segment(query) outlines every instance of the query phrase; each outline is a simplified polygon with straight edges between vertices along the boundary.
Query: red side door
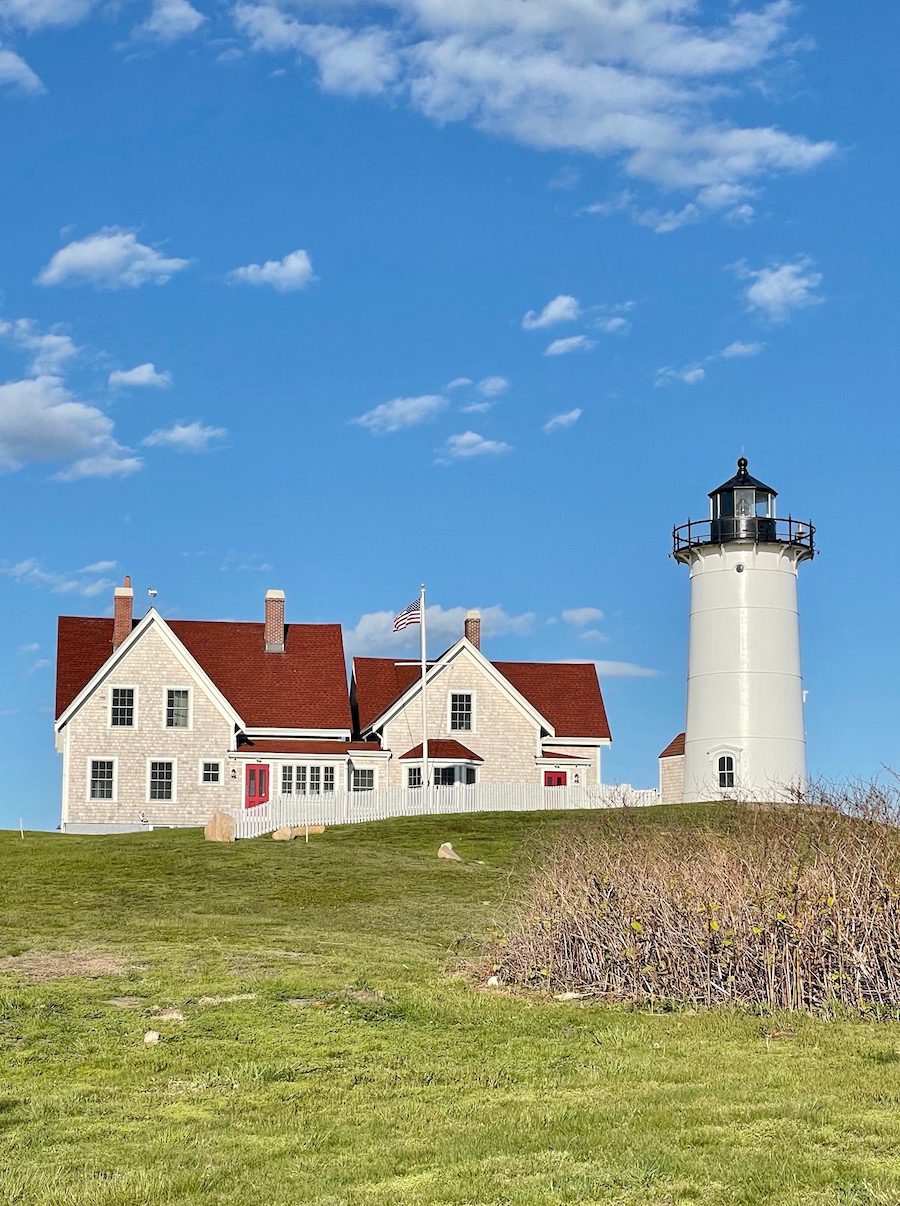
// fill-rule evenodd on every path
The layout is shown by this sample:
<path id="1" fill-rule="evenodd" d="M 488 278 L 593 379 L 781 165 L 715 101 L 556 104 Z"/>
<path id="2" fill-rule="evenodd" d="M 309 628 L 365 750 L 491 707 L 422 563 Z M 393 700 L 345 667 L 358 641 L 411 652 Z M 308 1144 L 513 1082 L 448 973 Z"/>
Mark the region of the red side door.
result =
<path id="1" fill-rule="evenodd" d="M 245 771 L 245 808 L 251 808 L 267 803 L 269 799 L 269 767 L 265 764 L 247 764 Z"/>
<path id="2" fill-rule="evenodd" d="M 563 771 L 549 770 L 545 770 L 544 775 L 544 787 L 553 787 L 566 786 L 567 780 L 567 773 Z"/>

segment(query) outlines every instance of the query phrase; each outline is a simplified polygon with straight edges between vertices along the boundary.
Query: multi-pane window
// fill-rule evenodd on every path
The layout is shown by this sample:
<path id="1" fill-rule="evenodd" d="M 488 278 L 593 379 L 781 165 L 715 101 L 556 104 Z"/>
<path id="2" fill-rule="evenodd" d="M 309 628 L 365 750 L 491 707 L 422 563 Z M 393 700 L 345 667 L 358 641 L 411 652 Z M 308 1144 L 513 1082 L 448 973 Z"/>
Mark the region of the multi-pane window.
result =
<path id="1" fill-rule="evenodd" d="M 312 765 L 309 769 L 309 790 L 311 794 L 319 794 L 321 789 L 321 767 Z"/>
<path id="2" fill-rule="evenodd" d="M 203 761 L 201 769 L 201 782 L 204 784 L 219 784 L 221 781 L 221 765 L 219 761 Z"/>
<path id="3" fill-rule="evenodd" d="M 354 768 L 352 780 L 352 791 L 365 791 L 374 790 L 374 769 L 360 769 Z"/>
<path id="4" fill-rule="evenodd" d="M 451 766 L 447 767 L 436 767 L 434 771 L 434 781 L 437 786 L 453 786 L 455 782 L 455 767 Z"/>
<path id="5" fill-rule="evenodd" d="M 281 790 L 282 794 L 293 794 L 293 767 L 290 765 L 283 765 L 281 769 Z"/>
<path id="6" fill-rule="evenodd" d="M 307 790 L 307 766 L 296 766 L 296 790 L 297 794 L 306 794 Z"/>
<path id="7" fill-rule="evenodd" d="M 734 758 L 730 755 L 724 755 L 718 758 L 718 780 L 720 789 L 734 788 Z"/>
<path id="8" fill-rule="evenodd" d="M 174 765 L 172 761 L 151 761 L 149 773 L 149 790 L 148 794 L 151 801 L 169 801 L 173 800 L 174 776 Z"/>
<path id="9" fill-rule="evenodd" d="M 187 729 L 189 725 L 189 690 L 185 688 L 167 689 L 166 714 L 166 728 Z"/>
<path id="10" fill-rule="evenodd" d="M 473 714 L 472 699 L 471 693 L 451 693 L 450 702 L 450 731 L 471 731 Z"/>
<path id="11" fill-rule="evenodd" d="M 476 768 L 474 767 L 468 766 L 464 768 L 465 770 L 465 781 L 466 785 L 474 785 L 476 781 Z"/>
<path id="12" fill-rule="evenodd" d="M 112 800 L 114 795 L 114 762 L 110 760 L 91 760 L 90 787 L 89 795 L 91 800 Z"/>
<path id="13" fill-rule="evenodd" d="M 133 687 L 112 687 L 110 721 L 112 727 L 133 727 L 135 710 L 135 692 Z"/>
<path id="14" fill-rule="evenodd" d="M 408 780 L 407 784 L 408 788 L 420 788 L 422 785 L 422 767 L 410 767 L 408 770 Z"/>
<path id="15" fill-rule="evenodd" d="M 327 793 L 335 791 L 335 770 L 334 766 L 325 766 L 323 769 L 323 791 Z"/>
<path id="16" fill-rule="evenodd" d="M 335 792 L 335 768 L 330 766 L 284 765 L 281 769 L 281 794 L 318 794 L 322 792 Z"/>

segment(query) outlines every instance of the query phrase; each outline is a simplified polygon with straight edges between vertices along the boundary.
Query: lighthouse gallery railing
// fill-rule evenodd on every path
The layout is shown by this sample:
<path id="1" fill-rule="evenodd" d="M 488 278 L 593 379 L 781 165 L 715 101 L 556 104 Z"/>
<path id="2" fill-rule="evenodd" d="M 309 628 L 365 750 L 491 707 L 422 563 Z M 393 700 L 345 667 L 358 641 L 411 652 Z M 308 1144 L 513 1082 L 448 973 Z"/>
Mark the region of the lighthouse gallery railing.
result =
<path id="1" fill-rule="evenodd" d="M 675 555 L 694 546 L 726 543 L 736 541 L 786 544 L 805 549 L 810 558 L 813 554 L 815 529 L 811 521 L 782 518 L 748 516 L 744 517 L 725 517 L 690 521 L 673 529 L 673 551 Z"/>

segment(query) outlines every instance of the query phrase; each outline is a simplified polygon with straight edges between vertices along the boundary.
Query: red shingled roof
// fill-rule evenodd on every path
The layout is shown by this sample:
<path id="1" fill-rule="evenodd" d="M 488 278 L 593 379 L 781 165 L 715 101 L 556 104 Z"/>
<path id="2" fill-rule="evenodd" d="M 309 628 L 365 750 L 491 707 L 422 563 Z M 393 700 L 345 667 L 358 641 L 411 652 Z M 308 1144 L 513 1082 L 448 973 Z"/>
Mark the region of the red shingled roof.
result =
<path id="1" fill-rule="evenodd" d="M 263 623 L 173 620 L 168 625 L 248 726 L 262 728 L 352 729 L 348 699 L 341 628 L 335 624 L 286 624 L 285 653 L 265 653 Z M 113 619 L 63 616 L 58 624 L 57 717 L 62 713 L 111 654 Z"/>
<path id="2" fill-rule="evenodd" d="M 610 730 L 595 666 L 591 663 L 579 664 L 512 662 L 493 662 L 494 666 L 508 681 L 554 728 L 557 736 L 611 738 Z M 353 662 L 360 730 L 364 731 L 387 710 L 419 677 L 419 668 L 414 665 L 397 666 L 393 659 L 355 658 Z"/>
<path id="3" fill-rule="evenodd" d="M 429 739 L 429 759 L 453 759 L 463 761 L 483 762 L 483 758 L 455 740 L 449 739 Z M 419 744 L 400 756 L 400 760 L 415 759 L 422 759 L 423 743 Z"/>
<path id="4" fill-rule="evenodd" d="M 685 733 L 681 732 L 674 737 L 667 747 L 659 754 L 659 759 L 664 758 L 684 755 L 685 751 Z"/>

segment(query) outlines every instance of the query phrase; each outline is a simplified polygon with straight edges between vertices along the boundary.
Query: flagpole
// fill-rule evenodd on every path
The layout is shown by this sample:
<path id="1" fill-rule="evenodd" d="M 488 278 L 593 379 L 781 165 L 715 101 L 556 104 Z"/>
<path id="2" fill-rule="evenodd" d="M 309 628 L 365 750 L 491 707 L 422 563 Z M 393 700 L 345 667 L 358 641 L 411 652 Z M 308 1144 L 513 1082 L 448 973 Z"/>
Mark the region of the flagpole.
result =
<path id="1" fill-rule="evenodd" d="M 422 745 L 422 785 L 424 789 L 430 787 L 428 756 L 428 736 L 426 688 L 427 666 L 426 610 L 425 599 L 425 585 L 421 583 L 420 592 L 420 641 L 422 713 L 423 740 Z"/>

